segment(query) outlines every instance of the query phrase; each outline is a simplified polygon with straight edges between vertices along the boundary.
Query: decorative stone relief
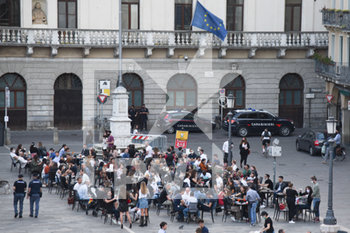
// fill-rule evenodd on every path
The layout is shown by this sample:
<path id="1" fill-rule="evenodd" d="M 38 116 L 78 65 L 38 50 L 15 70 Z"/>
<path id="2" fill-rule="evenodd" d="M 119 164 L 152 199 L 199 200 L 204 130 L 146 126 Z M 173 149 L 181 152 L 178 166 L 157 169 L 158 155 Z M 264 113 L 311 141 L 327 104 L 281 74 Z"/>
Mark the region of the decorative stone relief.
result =
<path id="1" fill-rule="evenodd" d="M 47 24 L 47 16 L 46 11 L 47 13 L 47 7 L 46 0 L 33 0 L 32 3 L 32 23 L 35 24 Z"/>

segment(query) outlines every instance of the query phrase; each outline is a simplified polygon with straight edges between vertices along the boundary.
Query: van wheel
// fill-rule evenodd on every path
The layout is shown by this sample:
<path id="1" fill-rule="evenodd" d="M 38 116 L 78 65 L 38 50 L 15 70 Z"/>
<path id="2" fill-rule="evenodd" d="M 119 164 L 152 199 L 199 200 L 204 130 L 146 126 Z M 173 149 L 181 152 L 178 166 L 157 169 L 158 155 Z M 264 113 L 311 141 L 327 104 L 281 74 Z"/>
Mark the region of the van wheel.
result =
<path id="1" fill-rule="evenodd" d="M 248 131 L 246 127 L 242 127 L 238 129 L 238 135 L 241 137 L 246 137 L 248 135 Z"/>

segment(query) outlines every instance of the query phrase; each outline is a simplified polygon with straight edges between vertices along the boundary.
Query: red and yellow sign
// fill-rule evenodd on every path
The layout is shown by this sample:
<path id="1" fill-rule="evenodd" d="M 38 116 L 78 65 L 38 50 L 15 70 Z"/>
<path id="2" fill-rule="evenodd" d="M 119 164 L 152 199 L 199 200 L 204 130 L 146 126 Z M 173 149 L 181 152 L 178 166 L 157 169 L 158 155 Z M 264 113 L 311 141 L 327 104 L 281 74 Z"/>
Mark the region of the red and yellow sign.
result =
<path id="1" fill-rule="evenodd" d="M 178 147 L 187 148 L 188 132 L 189 131 L 176 131 L 175 148 L 180 148 Z"/>

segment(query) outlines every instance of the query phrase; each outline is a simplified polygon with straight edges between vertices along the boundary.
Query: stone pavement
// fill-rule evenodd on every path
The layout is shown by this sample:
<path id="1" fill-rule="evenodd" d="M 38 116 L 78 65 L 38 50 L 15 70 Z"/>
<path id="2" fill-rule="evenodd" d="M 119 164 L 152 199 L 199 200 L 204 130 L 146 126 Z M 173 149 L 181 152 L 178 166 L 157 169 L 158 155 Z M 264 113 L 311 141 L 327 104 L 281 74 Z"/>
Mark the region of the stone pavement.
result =
<path id="1" fill-rule="evenodd" d="M 25 199 L 23 219 L 14 219 L 12 205 L 13 195 L 0 195 L 0 201 L 2 205 L 0 209 L 0 232 L 98 232 L 157 232 L 159 223 L 165 220 L 169 225 L 168 232 L 194 232 L 198 225 L 193 223 L 188 224 L 176 223 L 171 223 L 163 210 L 158 218 L 153 208 L 151 211 L 150 226 L 146 228 L 141 228 L 136 225 L 130 231 L 125 226 L 123 231 L 119 226 L 106 224 L 98 217 L 86 216 L 84 212 L 72 211 L 66 200 L 62 200 L 55 194 L 48 194 L 45 189 L 41 203 L 39 219 L 32 219 L 28 217 L 29 211 L 29 202 Z M 297 188 L 303 188 L 310 184 L 309 176 L 316 175 L 319 179 L 321 194 L 321 217 L 324 217 L 327 209 L 328 166 L 322 164 L 319 156 L 312 157 L 304 152 L 296 152 L 295 147 L 295 137 L 301 132 L 296 132 L 293 136 L 284 138 L 279 137 L 283 152 L 282 158 L 277 159 L 277 175 L 283 175 L 285 179 L 293 182 Z M 350 174 L 349 166 L 350 162 L 349 156 L 344 162 L 334 162 L 334 205 L 335 215 L 339 224 L 343 226 L 346 231 L 350 232 L 350 218 L 348 211 L 350 207 L 350 190 L 348 178 Z M 248 137 L 252 152 L 248 159 L 248 163 L 256 165 L 260 176 L 266 173 L 273 174 L 272 165 L 273 159 L 261 157 L 261 149 L 259 137 Z M 215 217 L 215 224 L 211 223 L 208 212 L 205 216 L 205 222 L 211 232 L 243 232 L 258 231 L 259 227 L 251 228 L 246 223 L 233 223 L 229 218 L 225 224 L 221 222 L 222 212 Z M 52 132 L 27 131 L 23 132 L 12 132 L 12 140 L 13 144 L 23 143 L 28 149 L 31 142 L 42 140 L 47 148 L 51 147 L 52 141 Z M 288 224 L 283 219 L 278 222 L 274 222 L 276 230 L 283 228 L 288 232 L 319 232 L 319 224 L 301 221 L 294 224 Z M 8 150 L 4 147 L 0 147 L 0 179 L 9 181 L 11 185 L 16 180 L 17 171 L 10 171 L 10 160 Z M 82 142 L 82 131 L 61 131 L 60 136 L 60 144 L 66 143 L 75 151 L 80 151 Z M 194 148 L 201 145 L 209 155 L 212 144 L 202 133 L 190 133 L 189 147 Z M 220 148 L 227 135 L 219 130 L 213 133 L 214 142 Z M 168 135 L 168 146 L 174 142 L 174 135 Z M 238 150 L 236 145 L 235 149 L 234 158 L 238 160 Z M 234 144 L 238 145 L 239 137 L 233 137 Z M 271 216 L 274 209 L 267 208 Z M 183 230 L 178 229 L 180 225 L 184 225 Z M 25 180 L 29 181 L 27 175 Z M 218 157 L 222 157 L 220 152 Z M 60 147 L 56 144 L 55 148 Z"/>

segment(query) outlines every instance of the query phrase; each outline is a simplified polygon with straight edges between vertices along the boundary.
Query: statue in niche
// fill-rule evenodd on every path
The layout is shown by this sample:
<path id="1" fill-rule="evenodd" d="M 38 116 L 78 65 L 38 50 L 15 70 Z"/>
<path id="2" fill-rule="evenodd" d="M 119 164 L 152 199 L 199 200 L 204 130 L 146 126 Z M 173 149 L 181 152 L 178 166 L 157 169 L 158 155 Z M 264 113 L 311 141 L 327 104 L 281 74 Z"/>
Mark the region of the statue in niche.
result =
<path id="1" fill-rule="evenodd" d="M 34 7 L 32 11 L 32 23 L 35 24 L 47 24 L 47 19 L 46 15 L 42 9 L 41 10 L 41 6 L 40 2 L 36 2 Z"/>

